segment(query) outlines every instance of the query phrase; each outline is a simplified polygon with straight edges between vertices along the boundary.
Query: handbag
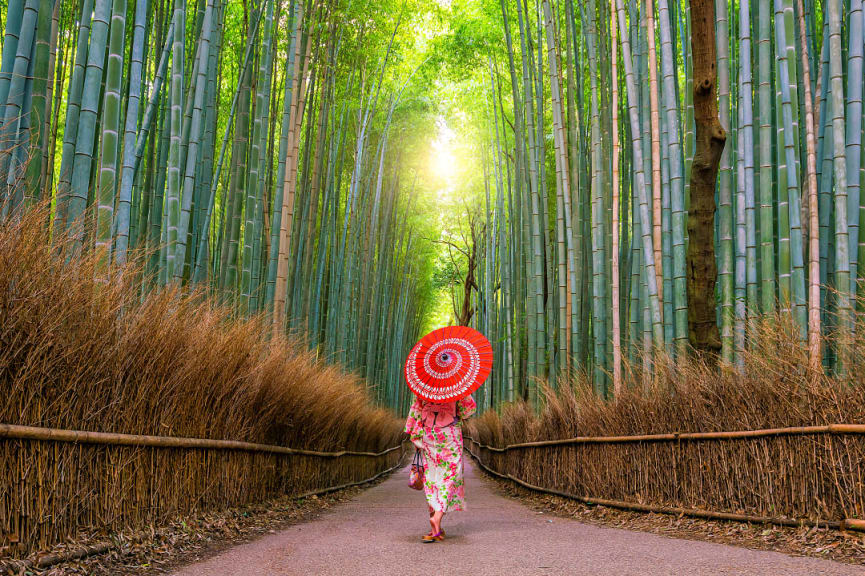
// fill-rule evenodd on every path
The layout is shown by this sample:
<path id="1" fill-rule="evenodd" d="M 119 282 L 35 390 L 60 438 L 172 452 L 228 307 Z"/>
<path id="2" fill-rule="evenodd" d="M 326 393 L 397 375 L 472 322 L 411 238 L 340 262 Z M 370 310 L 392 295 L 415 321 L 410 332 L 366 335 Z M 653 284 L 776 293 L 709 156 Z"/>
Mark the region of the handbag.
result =
<path id="1" fill-rule="evenodd" d="M 425 468 L 423 464 L 423 457 L 420 450 L 416 450 L 414 458 L 410 470 L 408 487 L 417 490 L 423 490 L 425 479 Z"/>

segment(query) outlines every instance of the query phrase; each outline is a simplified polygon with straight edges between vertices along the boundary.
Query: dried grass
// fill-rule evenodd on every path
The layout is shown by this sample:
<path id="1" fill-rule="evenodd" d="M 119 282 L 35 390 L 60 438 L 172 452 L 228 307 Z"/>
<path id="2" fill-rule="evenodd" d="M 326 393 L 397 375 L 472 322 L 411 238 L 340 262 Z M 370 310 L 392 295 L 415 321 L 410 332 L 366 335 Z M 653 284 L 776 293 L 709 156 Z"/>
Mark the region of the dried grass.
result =
<path id="1" fill-rule="evenodd" d="M 865 517 L 865 436 L 808 435 L 708 441 L 563 445 L 512 450 L 502 453 L 482 449 L 480 456 L 493 469 L 535 485 L 581 496 L 646 504 L 793 519 L 836 520 Z M 614 436 L 682 432 L 715 432 L 865 422 L 865 358 L 853 356 L 848 379 L 843 383 L 824 375 L 816 379 L 809 376 L 807 350 L 799 343 L 787 319 L 780 316 L 754 324 L 742 370 L 725 369 L 720 371 L 696 360 L 660 361 L 656 368 L 657 376 L 648 388 L 640 369 L 625 369 L 625 391 L 611 402 L 593 395 L 589 379 L 580 374 L 556 392 L 546 386 L 543 406 L 539 414 L 524 403 L 507 405 L 500 414 L 489 412 L 469 424 L 468 433 L 481 443 L 498 447 L 521 442 L 588 436 Z M 865 350 L 865 326 L 858 326 L 853 339 L 853 350 Z"/>
<path id="2" fill-rule="evenodd" d="M 239 321 L 201 295 L 165 290 L 140 298 L 138 271 L 132 268 L 109 282 L 95 280 L 96 258 L 85 256 L 64 264 L 67 243 L 53 249 L 44 231 L 46 211 L 37 210 L 0 225 L 0 395 L 0 423 L 92 431 L 237 440 L 328 451 L 343 450 L 380 451 L 400 441 L 400 423 L 386 410 L 372 407 L 363 380 L 319 361 L 301 345 L 282 338 L 266 341 L 266 325 L 259 319 Z M 4 440 L 0 446 L 0 555 L 20 556 L 68 539 L 85 530 L 107 532 L 164 522 L 179 515 L 222 508 L 364 479 L 394 464 L 399 451 L 380 458 L 347 457 L 335 459 L 219 451 L 95 446 Z"/>

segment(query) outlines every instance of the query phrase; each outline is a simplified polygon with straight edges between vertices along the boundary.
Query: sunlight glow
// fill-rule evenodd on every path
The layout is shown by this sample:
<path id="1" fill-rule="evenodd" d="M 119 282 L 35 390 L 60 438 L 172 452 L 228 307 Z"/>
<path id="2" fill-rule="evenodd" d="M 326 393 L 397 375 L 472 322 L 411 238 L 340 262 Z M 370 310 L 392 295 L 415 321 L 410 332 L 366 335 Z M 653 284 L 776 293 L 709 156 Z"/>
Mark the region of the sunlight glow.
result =
<path id="1" fill-rule="evenodd" d="M 441 188 L 438 193 L 441 200 L 447 200 L 454 185 L 454 180 L 458 173 L 458 168 L 457 159 L 453 152 L 453 143 L 454 133 L 447 125 L 443 119 L 439 119 L 437 123 L 438 132 L 435 140 L 431 142 L 432 150 L 431 167 L 434 174 L 440 182 Z"/>
<path id="2" fill-rule="evenodd" d="M 456 161 L 449 146 L 435 141 L 433 145 L 434 149 L 434 168 L 437 174 L 446 181 L 451 181 L 456 174 Z"/>

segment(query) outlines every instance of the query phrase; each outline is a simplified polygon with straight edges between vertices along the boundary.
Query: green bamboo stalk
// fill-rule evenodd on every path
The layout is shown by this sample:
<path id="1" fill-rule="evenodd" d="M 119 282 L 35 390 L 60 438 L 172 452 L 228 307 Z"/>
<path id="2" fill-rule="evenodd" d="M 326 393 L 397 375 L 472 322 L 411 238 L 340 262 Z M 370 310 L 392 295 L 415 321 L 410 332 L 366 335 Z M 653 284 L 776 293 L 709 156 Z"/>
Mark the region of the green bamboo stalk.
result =
<path id="1" fill-rule="evenodd" d="M 850 286 L 850 269 L 847 206 L 848 187 L 845 145 L 846 139 L 843 96 L 843 73 L 841 44 L 841 0 L 828 0 L 826 9 L 829 35 L 829 56 L 833 150 L 833 162 L 835 186 L 834 209 L 835 213 L 835 287 L 837 294 L 838 326 L 840 331 L 838 345 L 838 363 L 836 368 L 840 375 L 844 376 L 848 360 L 849 348 L 849 331 L 852 326 L 852 304 Z"/>
<path id="2" fill-rule="evenodd" d="M 5 118 L 5 110 L 7 101 L 9 97 L 10 89 L 21 30 L 24 17 L 24 0 L 9 0 L 6 7 L 6 24 L 2 52 L 2 61 L 0 61 L 0 118 Z"/>
<path id="3" fill-rule="evenodd" d="M 113 0 L 102 116 L 101 155 L 96 223 L 96 247 L 98 261 L 95 273 L 98 278 L 107 278 L 107 267 L 110 262 L 112 242 L 112 224 L 114 219 L 115 189 L 117 181 L 117 164 L 119 156 L 119 141 L 121 106 L 121 91 L 125 44 L 126 20 L 126 0 Z"/>
<path id="4" fill-rule="evenodd" d="M 529 215 L 526 219 L 529 226 L 531 249 L 526 251 L 527 270 L 531 270 L 530 298 L 533 303 L 528 306 L 529 325 L 527 397 L 536 405 L 538 394 L 535 378 L 543 374 L 545 356 L 543 266 L 544 251 L 541 230 L 539 187 L 537 164 L 535 121 L 535 100 L 530 75 L 532 67 L 529 63 L 530 56 L 522 58 L 524 99 L 526 110 L 527 132 L 529 143 L 529 158 L 528 165 L 530 192 L 527 207 Z M 520 0 L 517 0 L 517 9 L 520 32 L 522 54 L 530 53 L 527 49 L 527 26 L 523 21 L 523 13 Z"/>
<path id="5" fill-rule="evenodd" d="M 268 272 L 265 297 L 265 307 L 272 318 L 280 249 L 282 238 L 282 207 L 284 203 L 284 182 L 286 178 L 286 152 L 289 144 L 288 140 L 293 120 L 291 112 L 291 107 L 296 98 L 299 70 L 299 59 L 301 36 L 302 30 L 303 8 L 302 4 L 293 2 L 291 6 L 291 13 L 289 21 L 293 23 L 293 30 L 290 47 L 287 54 L 285 89 L 283 104 L 280 144 L 279 149 L 284 152 L 280 154 L 275 194 L 272 206 L 270 249 L 267 268 Z"/>
<path id="6" fill-rule="evenodd" d="M 581 215 L 580 164 L 583 160 L 580 154 L 580 131 L 576 101 L 577 97 L 578 75 L 581 63 L 577 61 L 579 41 L 577 37 L 572 0 L 567 0 L 565 4 L 566 20 L 566 62 L 568 82 L 567 89 L 567 104 L 570 168 L 571 191 L 574 196 L 572 210 L 572 223 L 568 240 L 574 247 L 574 264 L 572 290 L 575 295 L 571 306 L 571 348 L 572 360 L 577 368 L 584 368 L 585 358 L 583 354 L 586 328 L 582 326 L 581 319 L 584 303 L 585 289 L 583 277 L 584 239 L 580 229 Z M 519 241 L 520 237 L 515 235 L 515 240 Z M 515 100 L 514 107 L 519 106 Z M 517 250 L 521 249 L 518 242 Z"/>
<path id="7" fill-rule="evenodd" d="M 161 99 L 163 84 L 173 43 L 174 21 L 173 17 L 167 32 L 162 54 L 156 69 L 151 96 L 144 114 L 134 148 L 134 162 L 129 180 L 126 181 L 126 176 L 124 171 L 124 181 L 130 186 L 134 186 L 134 180 L 138 173 L 144 153 L 151 127 L 158 113 Z M 132 196 L 131 190 L 127 195 Z"/>
<path id="8" fill-rule="evenodd" d="M 643 170 L 643 155 L 639 128 L 640 124 L 636 105 L 637 97 L 637 88 L 632 65 L 630 40 L 624 32 L 621 36 L 622 54 L 628 98 L 628 107 L 632 136 L 633 160 L 636 167 L 634 175 L 639 206 L 641 222 L 650 222 L 648 201 Z M 647 274 L 648 305 L 650 314 L 652 341 L 655 347 L 659 348 L 663 347 L 663 330 L 657 288 L 657 279 L 651 232 L 648 226 L 643 226 L 641 231 L 643 246 L 643 254 L 644 264 Z M 622 0 L 616 0 L 619 26 L 622 30 L 626 29 L 626 17 Z"/>
<path id="9" fill-rule="evenodd" d="M 669 9 L 667 0 L 658 0 L 659 27 L 661 42 L 661 61 L 664 103 L 669 134 L 670 178 L 670 190 L 672 215 L 673 289 L 672 297 L 674 318 L 674 341 L 677 354 L 685 354 L 688 342 L 687 307 L 687 294 L 685 276 L 686 257 L 685 250 L 685 223 L 682 150 L 680 133 L 679 106 L 676 88 L 675 65 L 670 24 Z"/>
<path id="10" fill-rule="evenodd" d="M 262 11 L 258 11 L 257 15 L 247 42 L 246 52 L 240 72 L 237 88 L 234 92 L 228 118 L 226 123 L 218 160 L 212 177 L 206 215 L 203 222 L 199 243 L 194 260 L 193 281 L 199 283 L 205 280 L 207 245 L 216 198 L 216 193 L 219 186 L 222 167 L 234 117 L 243 88 L 243 79 L 247 74 L 258 28 L 261 19 Z"/>
<path id="11" fill-rule="evenodd" d="M 16 198 L 19 194 L 14 190 L 17 172 L 16 159 L 20 152 L 19 145 L 22 135 L 22 124 L 27 111 L 25 104 L 33 44 L 35 40 L 39 5 L 39 0 L 27 0 L 24 7 L 17 47 L 8 90 L 8 97 L 5 101 L 4 110 L 0 132 L 4 145 L 0 153 L 0 175 L 6 175 L 6 184 L 4 193 L 0 194 L 0 198 L 8 201 L 3 207 L 4 212 L 15 208 Z"/>
<path id="12" fill-rule="evenodd" d="M 611 104 L 612 116 L 612 172 L 611 176 L 612 194 L 612 327 L 613 353 L 613 390 L 616 397 L 620 396 L 623 391 L 622 379 L 620 318 L 619 273 L 619 159 L 618 79 L 617 66 L 618 59 L 617 52 L 617 23 L 615 17 L 611 21 L 611 70 L 612 100 Z M 611 13 L 616 9 L 611 0 Z M 661 0 L 660 9 L 663 10 L 664 0 Z M 662 44 L 664 38 L 662 20 Z"/>
<path id="13" fill-rule="evenodd" d="M 733 241 L 732 177 L 731 146 L 725 146 L 721 159 L 719 176 L 718 199 L 718 229 L 720 249 L 719 257 L 718 276 L 721 303 L 720 330 L 722 348 L 721 355 L 725 362 L 732 363 L 734 346 L 733 339 L 733 302 L 734 298 Z M 718 73 L 718 91 L 719 117 L 721 125 L 729 135 L 731 127 L 730 118 L 729 42 L 729 25 L 725 3 L 715 2 Z"/>
<path id="14" fill-rule="evenodd" d="M 662 201 L 659 102 L 657 72 L 658 68 L 656 52 L 654 8 L 652 0 L 645 0 L 642 15 L 645 19 L 647 34 L 649 82 L 649 106 L 650 114 L 649 118 L 651 138 L 652 209 L 653 211 L 652 232 L 655 262 L 660 263 L 662 256 Z M 663 286 L 663 266 L 656 266 L 658 293 L 662 314 L 664 297 Z"/>
<path id="15" fill-rule="evenodd" d="M 50 122 L 50 95 L 49 72 L 51 56 L 52 30 L 52 14 L 55 5 L 54 0 L 40 0 L 33 54 L 32 71 L 32 94 L 30 102 L 30 124 L 29 161 L 26 167 L 26 176 L 23 192 L 26 206 L 31 206 L 41 198 L 43 192 L 45 168 L 47 160 L 47 141 Z M 50 189 L 47 191 L 50 197 Z"/>
<path id="16" fill-rule="evenodd" d="M 784 155 L 785 154 L 787 194 L 789 202 L 791 287 L 791 295 L 794 314 L 799 329 L 800 339 L 805 340 L 807 320 L 805 308 L 805 293 L 803 251 L 802 240 L 799 179 L 797 167 L 798 163 L 796 139 L 797 130 L 793 123 L 793 105 L 790 87 L 788 44 L 787 35 L 793 23 L 784 23 L 781 17 L 785 9 L 781 0 L 775 0 L 776 18 L 776 35 L 778 47 L 778 62 L 779 84 L 781 95 L 781 109 L 783 121 Z"/>
<path id="17" fill-rule="evenodd" d="M 172 49 L 172 62 L 170 92 L 170 145 L 168 157 L 167 180 L 167 188 L 164 212 L 166 216 L 166 249 L 165 264 L 166 282 L 171 281 L 176 277 L 175 270 L 183 264 L 177 266 L 175 260 L 179 224 L 182 187 L 181 174 L 181 154 L 183 127 L 182 101 L 184 92 L 184 66 L 185 44 L 186 0 L 175 0 L 174 11 L 174 21 L 175 25 Z"/>
<path id="18" fill-rule="evenodd" d="M 132 45 L 130 53 L 129 82 L 129 90 L 126 107 L 126 118 L 124 127 L 122 172 L 115 225 L 116 233 L 114 260 L 121 267 L 126 263 L 131 223 L 131 207 L 136 164 L 136 135 L 141 97 L 142 75 L 148 6 L 148 0 L 136 0 Z M 142 129 L 142 145 L 147 138 L 145 129 Z M 154 96 L 159 93 L 160 88 L 154 85 Z"/>
<path id="19" fill-rule="evenodd" d="M 207 0 L 198 49 L 197 75 L 195 82 L 194 96 L 189 141 L 186 152 L 185 172 L 182 189 L 181 213 L 174 258 L 174 279 L 177 283 L 182 281 L 187 260 L 187 239 L 189 231 L 193 198 L 195 187 L 195 175 L 196 169 L 199 165 L 199 155 L 200 141 L 204 131 L 203 118 L 206 92 L 208 83 L 206 77 L 209 59 L 211 38 L 213 26 L 214 8 L 214 0 Z"/>
<path id="20" fill-rule="evenodd" d="M 312 41 L 308 39 L 303 62 L 303 71 L 297 76 L 301 59 L 300 45 L 297 46 L 299 52 L 295 54 L 295 75 L 299 88 L 290 109 L 290 126 L 287 143 L 287 147 L 284 151 L 285 159 L 285 173 L 281 211 L 282 211 L 275 285 L 273 303 L 273 323 L 272 330 L 274 334 L 281 333 L 286 327 L 288 296 L 288 283 L 292 234 L 294 227 L 297 174 L 297 165 L 299 153 L 299 137 L 305 105 L 306 91 L 306 80 L 310 59 Z M 302 19 L 303 13 L 299 12 L 298 21 Z"/>
<path id="21" fill-rule="evenodd" d="M 592 319 L 594 343 L 593 359 L 594 363 L 593 380 L 596 394 L 605 396 L 605 343 L 607 335 L 606 317 L 606 278 L 604 274 L 606 255 L 605 237 L 603 233 L 604 219 L 603 176 L 599 103 L 598 69 L 596 45 L 597 37 L 597 8 L 593 0 L 588 3 L 588 15 L 587 46 L 589 61 L 589 71 L 591 90 L 591 178 L 592 280 Z"/>
<path id="22" fill-rule="evenodd" d="M 851 296 L 856 294 L 859 279 L 865 277 L 863 273 L 858 271 L 860 212 L 865 209 L 861 204 L 861 170 L 863 126 L 863 26 L 863 0 L 849 0 L 847 27 L 848 36 L 846 66 L 847 91 L 846 98 L 846 112 L 845 147 L 847 178 L 847 207 L 850 268 Z"/>
<path id="23" fill-rule="evenodd" d="M 806 167 L 809 213 L 808 256 L 809 260 L 808 313 L 809 368 L 815 376 L 820 373 L 822 358 L 820 303 L 820 240 L 817 181 L 814 105 L 812 99 L 812 89 L 810 69 L 813 63 L 809 56 L 805 19 L 802 0 L 797 0 L 799 34 L 804 91 L 807 160 Z"/>
<path id="24" fill-rule="evenodd" d="M 93 159 L 98 108 L 101 94 L 101 85 L 108 32 L 112 6 L 108 0 L 96 0 L 94 14 L 91 27 L 90 42 L 87 54 L 87 64 L 84 76 L 81 101 L 81 109 L 79 115 L 70 183 L 71 187 L 66 217 L 66 224 L 72 235 L 78 250 L 84 246 L 84 225 L 83 218 L 87 205 Z"/>
<path id="25" fill-rule="evenodd" d="M 772 120 L 773 112 L 771 93 L 771 50 L 770 33 L 771 19 L 768 2 L 758 2 L 759 14 L 757 19 L 758 41 L 758 54 L 759 138 L 759 159 L 760 163 L 759 176 L 760 211 L 759 217 L 760 233 L 760 252 L 761 280 L 760 293 L 762 313 L 769 314 L 775 309 L 776 299 L 774 231 L 773 233 L 773 169 L 774 163 L 772 155 L 773 124 Z"/>
<path id="26" fill-rule="evenodd" d="M 564 239 L 571 238 L 572 220 L 570 182 L 570 169 L 564 123 L 564 113 L 557 55 L 553 17 L 548 0 L 543 0 L 546 33 L 553 109 L 553 117 L 557 172 L 557 229 L 559 308 L 559 337 L 558 348 L 560 373 L 565 373 L 569 366 L 570 350 L 568 344 L 570 337 L 570 316 L 567 312 L 569 307 L 575 305 L 575 255 L 573 243 Z"/>

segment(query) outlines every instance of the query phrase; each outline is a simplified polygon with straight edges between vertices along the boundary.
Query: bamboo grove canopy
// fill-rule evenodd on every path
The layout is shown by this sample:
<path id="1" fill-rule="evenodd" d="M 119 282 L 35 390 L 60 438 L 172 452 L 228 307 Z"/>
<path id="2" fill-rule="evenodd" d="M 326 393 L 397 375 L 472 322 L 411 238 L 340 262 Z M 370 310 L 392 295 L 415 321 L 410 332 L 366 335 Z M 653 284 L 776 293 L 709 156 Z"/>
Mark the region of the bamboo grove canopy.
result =
<path id="1" fill-rule="evenodd" d="M 400 156 L 411 157 L 411 144 L 404 141 L 406 108 L 421 122 L 429 113 L 400 99 L 416 64 L 398 53 L 397 35 L 405 24 L 398 8 L 289 0 L 12 0 L 0 3 L 0 23 L 4 28 L 0 74 L 0 179 L 3 218 L 43 201 L 52 205 L 49 229 L 57 242 L 68 237 L 69 255 L 90 254 L 98 258 L 97 274 L 106 278 L 135 260 L 143 294 L 162 287 L 202 288 L 241 316 L 264 315 L 274 331 L 302 335 L 327 359 L 361 373 L 375 386 L 379 402 L 397 405 L 407 394 L 400 380 L 403 358 L 420 333 L 428 262 L 418 239 L 425 227 L 412 216 L 412 183 L 400 169 Z"/>
<path id="2" fill-rule="evenodd" d="M 537 381 L 555 378 L 573 368 L 590 371 L 597 394 L 612 396 L 627 365 L 650 377 L 658 354 L 674 358 L 689 353 L 688 222 L 695 143 L 693 54 L 690 3 L 666 0 L 497 0 L 454 11 L 454 45 L 478 47 L 470 54 L 456 52 L 463 68 L 472 60 L 471 84 L 463 87 L 478 99 L 476 135 L 485 179 L 478 187 L 476 289 L 472 324 L 491 338 L 502 369 L 493 371 L 486 406 L 518 397 L 538 398 Z M 811 348 L 812 369 L 828 369 L 843 378 L 846 338 L 858 320 L 859 284 L 865 274 L 865 229 L 858 224 L 865 203 L 860 193 L 865 164 L 861 150 L 863 134 L 863 8 L 861 0 L 760 0 L 714 3 L 717 101 L 721 125 L 727 133 L 716 188 L 715 237 L 717 282 L 714 294 L 722 362 L 734 367 L 742 364 L 753 320 L 778 318 L 793 325 L 793 340 Z"/>
<path id="3" fill-rule="evenodd" d="M 650 371 L 657 354 L 688 354 L 688 214 L 695 139 L 691 5 L 679 0 L 383 0 L 0 0 L 3 36 L 0 70 L 0 194 L 4 219 L 28 204 L 51 203 L 49 230 L 55 239 L 68 237 L 70 257 L 84 252 L 99 257 L 98 274 L 108 277 L 131 261 L 141 262 L 141 293 L 167 286 L 200 287 L 244 316 L 263 313 L 273 330 L 301 334 L 324 356 L 368 377 L 382 403 L 404 408 L 401 361 L 424 329 L 443 275 L 441 253 L 429 241 L 458 226 L 435 214 L 435 190 L 423 159 L 437 118 L 446 118 L 460 141 L 458 187 L 472 214 L 456 268 L 471 260 L 470 323 L 490 338 L 498 362 L 479 400 L 483 408 L 520 397 L 538 398 L 537 382 L 576 369 L 590 371 L 598 395 L 612 395 L 624 362 Z M 727 136 L 718 179 L 714 233 L 718 275 L 715 295 L 722 359 L 735 367 L 747 347 L 750 320 L 779 313 L 792 320 L 797 337 L 823 367 L 844 375 L 845 335 L 856 324 L 859 280 L 865 275 L 865 230 L 858 224 L 863 207 L 863 0 L 715 1 L 717 107 Z"/>

